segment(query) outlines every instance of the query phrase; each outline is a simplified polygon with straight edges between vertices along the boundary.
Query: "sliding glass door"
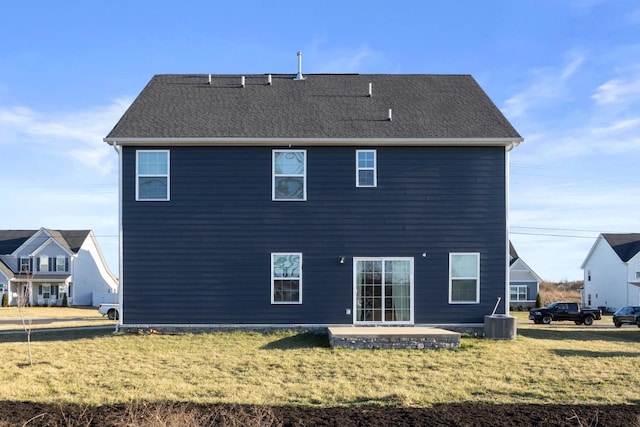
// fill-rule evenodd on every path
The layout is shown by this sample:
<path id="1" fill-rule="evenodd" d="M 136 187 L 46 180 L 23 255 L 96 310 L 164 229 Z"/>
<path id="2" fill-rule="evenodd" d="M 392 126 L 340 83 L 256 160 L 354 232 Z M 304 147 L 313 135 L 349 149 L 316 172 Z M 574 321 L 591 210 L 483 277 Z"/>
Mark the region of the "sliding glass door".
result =
<path id="1" fill-rule="evenodd" d="M 354 258 L 355 323 L 403 323 L 408 324 L 413 323 L 413 258 Z"/>

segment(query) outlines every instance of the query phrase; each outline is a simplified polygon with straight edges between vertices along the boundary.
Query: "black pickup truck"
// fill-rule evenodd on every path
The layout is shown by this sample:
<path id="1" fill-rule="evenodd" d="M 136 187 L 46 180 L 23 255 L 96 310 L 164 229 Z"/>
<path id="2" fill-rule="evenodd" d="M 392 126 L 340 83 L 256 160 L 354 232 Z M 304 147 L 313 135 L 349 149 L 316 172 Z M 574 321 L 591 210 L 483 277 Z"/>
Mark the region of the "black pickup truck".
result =
<path id="1" fill-rule="evenodd" d="M 597 309 L 587 309 L 589 308 L 580 309 L 578 303 L 572 302 L 555 302 L 545 307 L 532 309 L 529 314 L 529 319 L 534 321 L 537 324 L 549 324 L 553 321 L 573 321 L 578 324 L 592 325 L 594 320 L 601 320 L 601 311 Z"/>

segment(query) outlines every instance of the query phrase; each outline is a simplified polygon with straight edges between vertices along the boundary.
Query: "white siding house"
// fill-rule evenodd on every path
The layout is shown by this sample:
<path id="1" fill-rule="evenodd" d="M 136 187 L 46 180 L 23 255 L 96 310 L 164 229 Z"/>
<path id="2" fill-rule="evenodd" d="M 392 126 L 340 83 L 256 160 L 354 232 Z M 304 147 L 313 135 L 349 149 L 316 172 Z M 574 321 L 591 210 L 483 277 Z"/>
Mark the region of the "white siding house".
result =
<path id="1" fill-rule="evenodd" d="M 0 294 L 7 294 L 9 305 L 16 305 L 22 297 L 28 298 L 28 303 L 36 305 L 61 305 L 65 294 L 69 305 L 95 305 L 96 296 L 112 295 L 118 292 L 118 281 L 108 268 L 100 251 L 93 232 L 89 230 L 53 230 L 42 228 L 38 230 L 0 230 Z"/>
<path id="2" fill-rule="evenodd" d="M 510 310 L 519 310 L 528 309 L 534 307 L 539 290 L 539 284 L 542 280 L 518 255 L 510 241 L 509 246 L 509 257 L 510 255 L 509 272 L 510 300 L 509 303 Z"/>
<path id="3" fill-rule="evenodd" d="M 588 306 L 606 308 L 606 311 L 612 311 L 628 305 L 640 305 L 640 233 L 630 233 L 628 234 L 600 234 L 593 245 L 581 267 L 584 271 L 584 280 L 583 305 Z"/>

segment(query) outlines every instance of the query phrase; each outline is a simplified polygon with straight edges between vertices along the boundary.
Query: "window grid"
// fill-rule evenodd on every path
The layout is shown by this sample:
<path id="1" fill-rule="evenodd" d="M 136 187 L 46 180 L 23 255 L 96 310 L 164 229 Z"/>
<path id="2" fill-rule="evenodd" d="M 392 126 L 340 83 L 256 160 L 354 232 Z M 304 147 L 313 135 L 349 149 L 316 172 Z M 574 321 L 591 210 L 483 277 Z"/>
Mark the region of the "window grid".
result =
<path id="1" fill-rule="evenodd" d="M 302 253 L 271 253 L 271 304 L 302 304 Z"/>
<path id="2" fill-rule="evenodd" d="M 409 258 L 354 258 L 354 275 L 355 293 L 354 322 L 359 323 L 413 323 L 413 259 Z"/>
<path id="3" fill-rule="evenodd" d="M 449 262 L 449 304 L 479 303 L 480 277 L 480 253 L 450 253 Z"/>
<path id="4" fill-rule="evenodd" d="M 66 259 L 67 258 L 58 256 L 56 259 L 56 271 L 61 272 L 66 271 Z"/>
<path id="5" fill-rule="evenodd" d="M 376 150 L 356 150 L 356 187 L 377 187 L 377 173 L 376 168 L 377 162 L 376 157 Z"/>
<path id="6" fill-rule="evenodd" d="M 168 150 L 140 150 L 136 152 L 136 201 L 168 201 L 170 198 L 170 159 Z"/>
<path id="7" fill-rule="evenodd" d="M 527 301 L 527 286 L 525 285 L 512 285 L 514 286 L 510 286 L 510 297 L 511 301 Z"/>
<path id="8" fill-rule="evenodd" d="M 306 150 L 273 150 L 272 155 L 272 201 L 306 201 L 307 197 L 306 182 Z"/>

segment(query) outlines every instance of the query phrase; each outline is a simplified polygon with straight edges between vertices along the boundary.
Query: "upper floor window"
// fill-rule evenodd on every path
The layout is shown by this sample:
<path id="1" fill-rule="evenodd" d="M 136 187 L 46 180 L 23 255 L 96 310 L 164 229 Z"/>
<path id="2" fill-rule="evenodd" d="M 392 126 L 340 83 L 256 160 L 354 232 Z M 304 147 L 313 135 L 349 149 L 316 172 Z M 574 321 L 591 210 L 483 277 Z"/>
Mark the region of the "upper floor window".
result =
<path id="1" fill-rule="evenodd" d="M 356 187 L 377 187 L 376 158 L 376 150 L 356 150 Z"/>
<path id="2" fill-rule="evenodd" d="M 136 200 L 141 201 L 158 201 L 169 200 L 169 150 L 141 150 L 136 152 Z"/>
<path id="3" fill-rule="evenodd" d="M 306 201 L 306 150 L 273 150 L 272 165 L 272 200 L 277 201 Z"/>
<path id="4" fill-rule="evenodd" d="M 271 253 L 271 300 L 272 304 L 298 304 L 302 302 L 302 253 Z"/>
<path id="5" fill-rule="evenodd" d="M 635 273 L 635 277 L 636 279 L 640 279 L 640 264 L 637 264 L 636 266 Z"/>
<path id="6" fill-rule="evenodd" d="M 39 258 L 38 267 L 38 271 L 49 271 L 49 258 L 46 256 L 42 256 L 40 257 Z"/>
<path id="7" fill-rule="evenodd" d="M 56 271 L 61 272 L 67 271 L 67 258 L 63 256 L 58 256 L 56 259 Z"/>
<path id="8" fill-rule="evenodd" d="M 450 253 L 449 293 L 449 303 L 478 303 L 480 286 L 479 273 L 480 253 Z"/>
<path id="9" fill-rule="evenodd" d="M 20 271 L 24 272 L 28 272 L 31 270 L 30 263 L 30 258 L 26 258 L 22 257 L 20 259 Z"/>

